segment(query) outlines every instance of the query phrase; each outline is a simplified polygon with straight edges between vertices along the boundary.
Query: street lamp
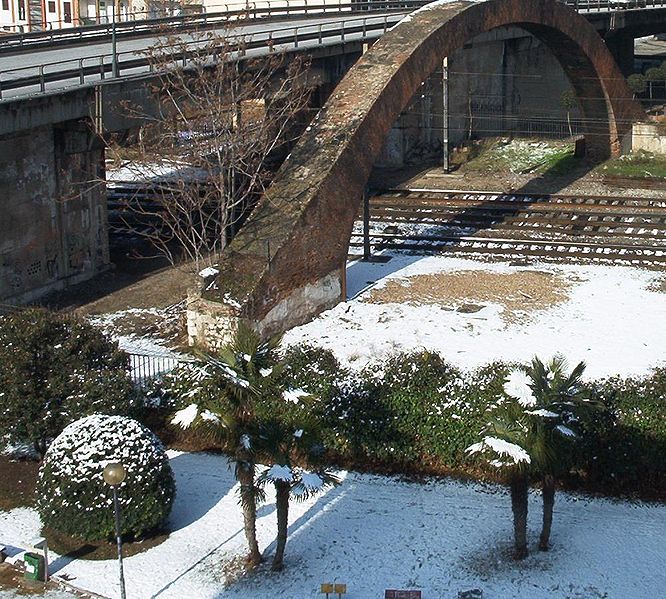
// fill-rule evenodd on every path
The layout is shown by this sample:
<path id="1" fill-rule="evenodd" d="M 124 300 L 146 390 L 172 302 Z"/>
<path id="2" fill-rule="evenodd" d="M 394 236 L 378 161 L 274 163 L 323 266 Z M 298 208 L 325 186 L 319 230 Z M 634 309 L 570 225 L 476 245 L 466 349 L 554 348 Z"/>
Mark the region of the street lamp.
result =
<path id="1" fill-rule="evenodd" d="M 117 488 L 124 480 L 126 476 L 126 469 L 121 463 L 109 463 L 104 467 L 103 474 L 104 481 L 112 488 L 114 505 L 115 527 L 119 567 L 121 599 L 126 599 L 125 586 L 122 556 L 122 544 L 120 526 L 120 512 L 118 499 Z"/>

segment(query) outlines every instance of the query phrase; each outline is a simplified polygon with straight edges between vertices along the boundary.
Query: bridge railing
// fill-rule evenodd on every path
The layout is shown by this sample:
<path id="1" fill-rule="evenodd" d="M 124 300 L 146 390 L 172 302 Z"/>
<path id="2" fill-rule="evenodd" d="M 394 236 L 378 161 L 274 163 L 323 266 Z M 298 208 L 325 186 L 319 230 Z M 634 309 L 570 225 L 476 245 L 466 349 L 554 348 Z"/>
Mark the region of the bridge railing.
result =
<path id="1" fill-rule="evenodd" d="M 9 50 L 31 49 L 36 47 L 70 43 L 74 41 L 91 42 L 109 37 L 115 32 L 115 36 L 130 37 L 148 34 L 158 34 L 164 31 L 211 28 L 227 22 L 233 23 L 238 21 L 275 19 L 292 16 L 307 16 L 321 14 L 347 12 L 408 12 L 428 3 L 427 0 L 411 0 L 389 1 L 365 0 L 350 1 L 306 0 L 260 0 L 256 2 L 243 3 L 241 8 L 238 3 L 215 5 L 216 11 L 208 9 L 199 14 L 176 15 L 153 18 L 133 18 L 113 20 L 107 16 L 103 16 L 100 23 L 64 28 L 51 27 L 44 31 L 23 31 L 19 25 L 17 32 L 0 35 L 0 51 Z"/>
<path id="2" fill-rule="evenodd" d="M 131 12 L 119 15 L 115 20 L 108 15 L 100 15 L 95 23 L 79 23 L 76 27 L 71 24 L 57 21 L 48 24 L 45 31 L 25 31 L 25 25 L 4 25 L 3 29 L 10 32 L 0 36 L 0 49 L 17 49 L 75 41 L 92 41 L 110 36 L 113 29 L 119 36 L 135 36 L 167 29 L 185 29 L 211 27 L 222 22 L 253 19 L 263 19 L 342 12 L 409 11 L 427 4 L 428 0 L 258 0 L 250 2 L 236 2 L 220 3 L 206 7 L 194 5 L 189 9 L 201 9 L 200 13 L 176 14 L 155 16 L 154 11 Z M 666 0 L 561 0 L 566 4 L 581 12 L 596 12 L 646 8 L 666 6 Z"/>
<path id="3" fill-rule="evenodd" d="M 109 53 L 89 56 L 73 60 L 63 60 L 6 70 L 0 72 L 0 100 L 7 99 L 8 92 L 13 91 L 12 97 L 43 93 L 69 87 L 81 86 L 102 81 L 113 76 L 145 75 L 153 70 L 155 61 L 144 52 L 128 51 L 114 55 Z M 377 15 L 309 25 L 274 27 L 249 34 L 224 36 L 229 48 L 227 56 L 238 59 L 285 50 L 292 51 L 305 46 L 315 46 L 331 43 L 353 41 L 361 42 L 378 37 L 400 20 L 401 15 Z M 169 57 L 173 66 L 187 66 L 192 59 L 201 59 L 201 45 L 209 43 L 206 38 L 199 42 L 191 42 L 185 50 L 176 52 L 169 51 Z"/>

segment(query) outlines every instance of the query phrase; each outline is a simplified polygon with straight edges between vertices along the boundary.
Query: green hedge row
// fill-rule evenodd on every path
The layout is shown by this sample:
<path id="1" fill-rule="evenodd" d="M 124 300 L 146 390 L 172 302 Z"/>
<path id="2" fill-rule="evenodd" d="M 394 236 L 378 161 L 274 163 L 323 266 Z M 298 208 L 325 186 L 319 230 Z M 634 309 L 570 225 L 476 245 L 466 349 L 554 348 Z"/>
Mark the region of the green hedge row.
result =
<path id="1" fill-rule="evenodd" d="M 399 354 L 358 372 L 342 368 L 330 351 L 311 347 L 292 347 L 286 351 L 282 388 L 301 388 L 318 397 L 313 414 L 319 424 L 331 458 L 341 464 L 360 469 L 372 468 L 400 472 L 477 474 L 478 466 L 470 463 L 463 450 L 479 440 L 479 433 L 488 420 L 488 412 L 504 397 L 503 384 L 513 365 L 497 362 L 472 372 L 461 371 L 432 352 Z M 666 368 L 642 379 L 610 379 L 587 384 L 584 391 L 594 405 L 583 412 L 579 429 L 583 433 L 574 448 L 573 467 L 564 484 L 614 494 L 628 494 L 666 500 Z M 154 395 L 173 408 L 190 403 L 201 378 L 200 370 L 176 370 L 161 382 Z"/>

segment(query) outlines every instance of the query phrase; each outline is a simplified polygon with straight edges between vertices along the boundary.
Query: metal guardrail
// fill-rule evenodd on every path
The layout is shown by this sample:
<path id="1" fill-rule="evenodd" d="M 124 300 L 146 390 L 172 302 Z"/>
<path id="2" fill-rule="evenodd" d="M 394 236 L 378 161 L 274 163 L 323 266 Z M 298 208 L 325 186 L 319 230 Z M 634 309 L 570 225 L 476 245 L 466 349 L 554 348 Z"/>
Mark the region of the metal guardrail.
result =
<path id="1" fill-rule="evenodd" d="M 267 53 L 277 50 L 293 51 L 310 42 L 308 47 L 342 43 L 348 40 L 365 41 L 378 37 L 385 32 L 412 8 L 428 4 L 423 0 L 404 0 L 400 2 L 378 2 L 340 3 L 333 5 L 337 11 L 348 10 L 366 10 L 371 13 L 382 7 L 386 11 L 392 11 L 381 15 L 348 18 L 320 24 L 294 25 L 283 27 L 273 27 L 247 34 L 226 37 L 237 49 L 237 58 L 243 58 L 250 50 L 260 50 Z M 0 100 L 5 100 L 7 91 L 25 89 L 25 94 L 13 94 L 12 98 L 61 90 L 67 87 L 78 87 L 103 81 L 110 75 L 114 77 L 144 75 L 152 71 L 154 62 L 139 51 L 115 52 L 109 54 L 100 54 L 72 60 L 63 60 L 6 70 L 0 72 Z M 634 8 L 657 8 L 666 6 L 666 0 L 566 0 L 567 4 L 580 11 L 607 10 L 611 7 Z M 314 11 L 332 7 L 325 4 L 306 4 L 303 0 L 304 4 L 272 9 L 266 12 L 274 15 L 278 12 L 294 15 L 294 11 Z M 192 49 L 172 54 L 173 64 L 185 66 L 197 53 L 196 42 L 192 42 Z M 66 82 L 70 84 L 57 87 L 48 84 Z M 226 20 L 230 13 L 225 13 Z"/>
<path id="2" fill-rule="evenodd" d="M 407 0 L 391 1 L 363 0 L 357 1 L 339 0 L 331 2 L 324 0 L 281 0 L 278 6 L 269 2 L 252 2 L 242 8 L 223 4 L 220 11 L 212 12 L 208 10 L 199 14 L 153 18 L 109 21 L 108 17 L 100 24 L 61 28 L 54 28 L 42 31 L 0 35 L 0 51 L 17 50 L 75 42 L 92 42 L 108 38 L 114 33 L 120 37 L 130 37 L 176 30 L 206 29 L 227 23 L 231 24 L 253 20 L 265 20 L 293 16 L 308 16 L 344 12 L 380 12 L 395 11 L 406 12 L 427 4 L 429 0 Z"/>
<path id="3" fill-rule="evenodd" d="M 19 32 L 0 35 L 0 51 L 25 49 L 74 41 L 89 42 L 110 37 L 115 28 L 115 36 L 128 37 L 159 32 L 165 29 L 180 30 L 210 28 L 222 23 L 303 15 L 307 16 L 339 12 L 355 12 L 400 11 L 411 10 L 427 4 L 429 0 L 398 0 L 392 1 L 370 0 L 279 0 L 279 6 L 269 0 L 260 0 L 241 6 L 232 3 L 214 5 L 214 12 L 201 6 L 202 12 L 198 14 L 173 15 L 154 18 L 146 12 L 130 13 L 114 20 L 107 15 L 101 16 L 101 23 L 75 26 L 52 27 L 42 31 L 22 32 L 22 25 L 15 25 Z M 599 12 L 662 7 L 666 6 L 666 0 L 560 0 L 576 10 L 582 12 Z"/>
<path id="4" fill-rule="evenodd" d="M 0 73 L 0 100 L 7 91 L 28 88 L 26 95 L 57 90 L 46 86 L 52 83 L 74 81 L 72 88 L 103 81 L 115 71 L 115 76 L 119 77 L 131 70 L 135 71 L 132 75 L 144 75 L 153 71 L 154 63 L 148 56 L 138 55 L 135 50 L 121 53 L 97 55 L 68 61 L 56 61 L 39 65 L 6 70 Z M 262 50 L 266 54 L 280 50 L 296 50 L 311 41 L 320 46 L 326 43 L 344 43 L 352 38 L 356 41 L 364 41 L 381 35 L 400 19 L 400 14 L 342 20 L 322 24 L 265 29 L 251 34 L 225 37 L 230 44 L 231 56 L 242 59 L 252 50 Z M 194 42 L 192 49 L 168 54 L 174 66 L 186 66 L 190 60 L 201 55 Z M 25 76 L 11 77 L 11 74 L 27 72 Z M 69 62 L 77 66 L 62 68 Z"/>

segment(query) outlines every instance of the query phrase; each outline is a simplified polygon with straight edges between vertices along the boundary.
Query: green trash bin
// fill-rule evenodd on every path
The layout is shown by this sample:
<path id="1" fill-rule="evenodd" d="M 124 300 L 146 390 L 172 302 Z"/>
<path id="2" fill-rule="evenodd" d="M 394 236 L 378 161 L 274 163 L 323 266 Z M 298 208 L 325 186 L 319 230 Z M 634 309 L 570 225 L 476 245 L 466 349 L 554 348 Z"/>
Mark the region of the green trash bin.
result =
<path id="1" fill-rule="evenodd" d="M 32 553 L 27 553 L 24 555 L 25 573 L 25 578 L 31 580 L 44 581 L 44 571 L 45 561 L 43 555 Z"/>

